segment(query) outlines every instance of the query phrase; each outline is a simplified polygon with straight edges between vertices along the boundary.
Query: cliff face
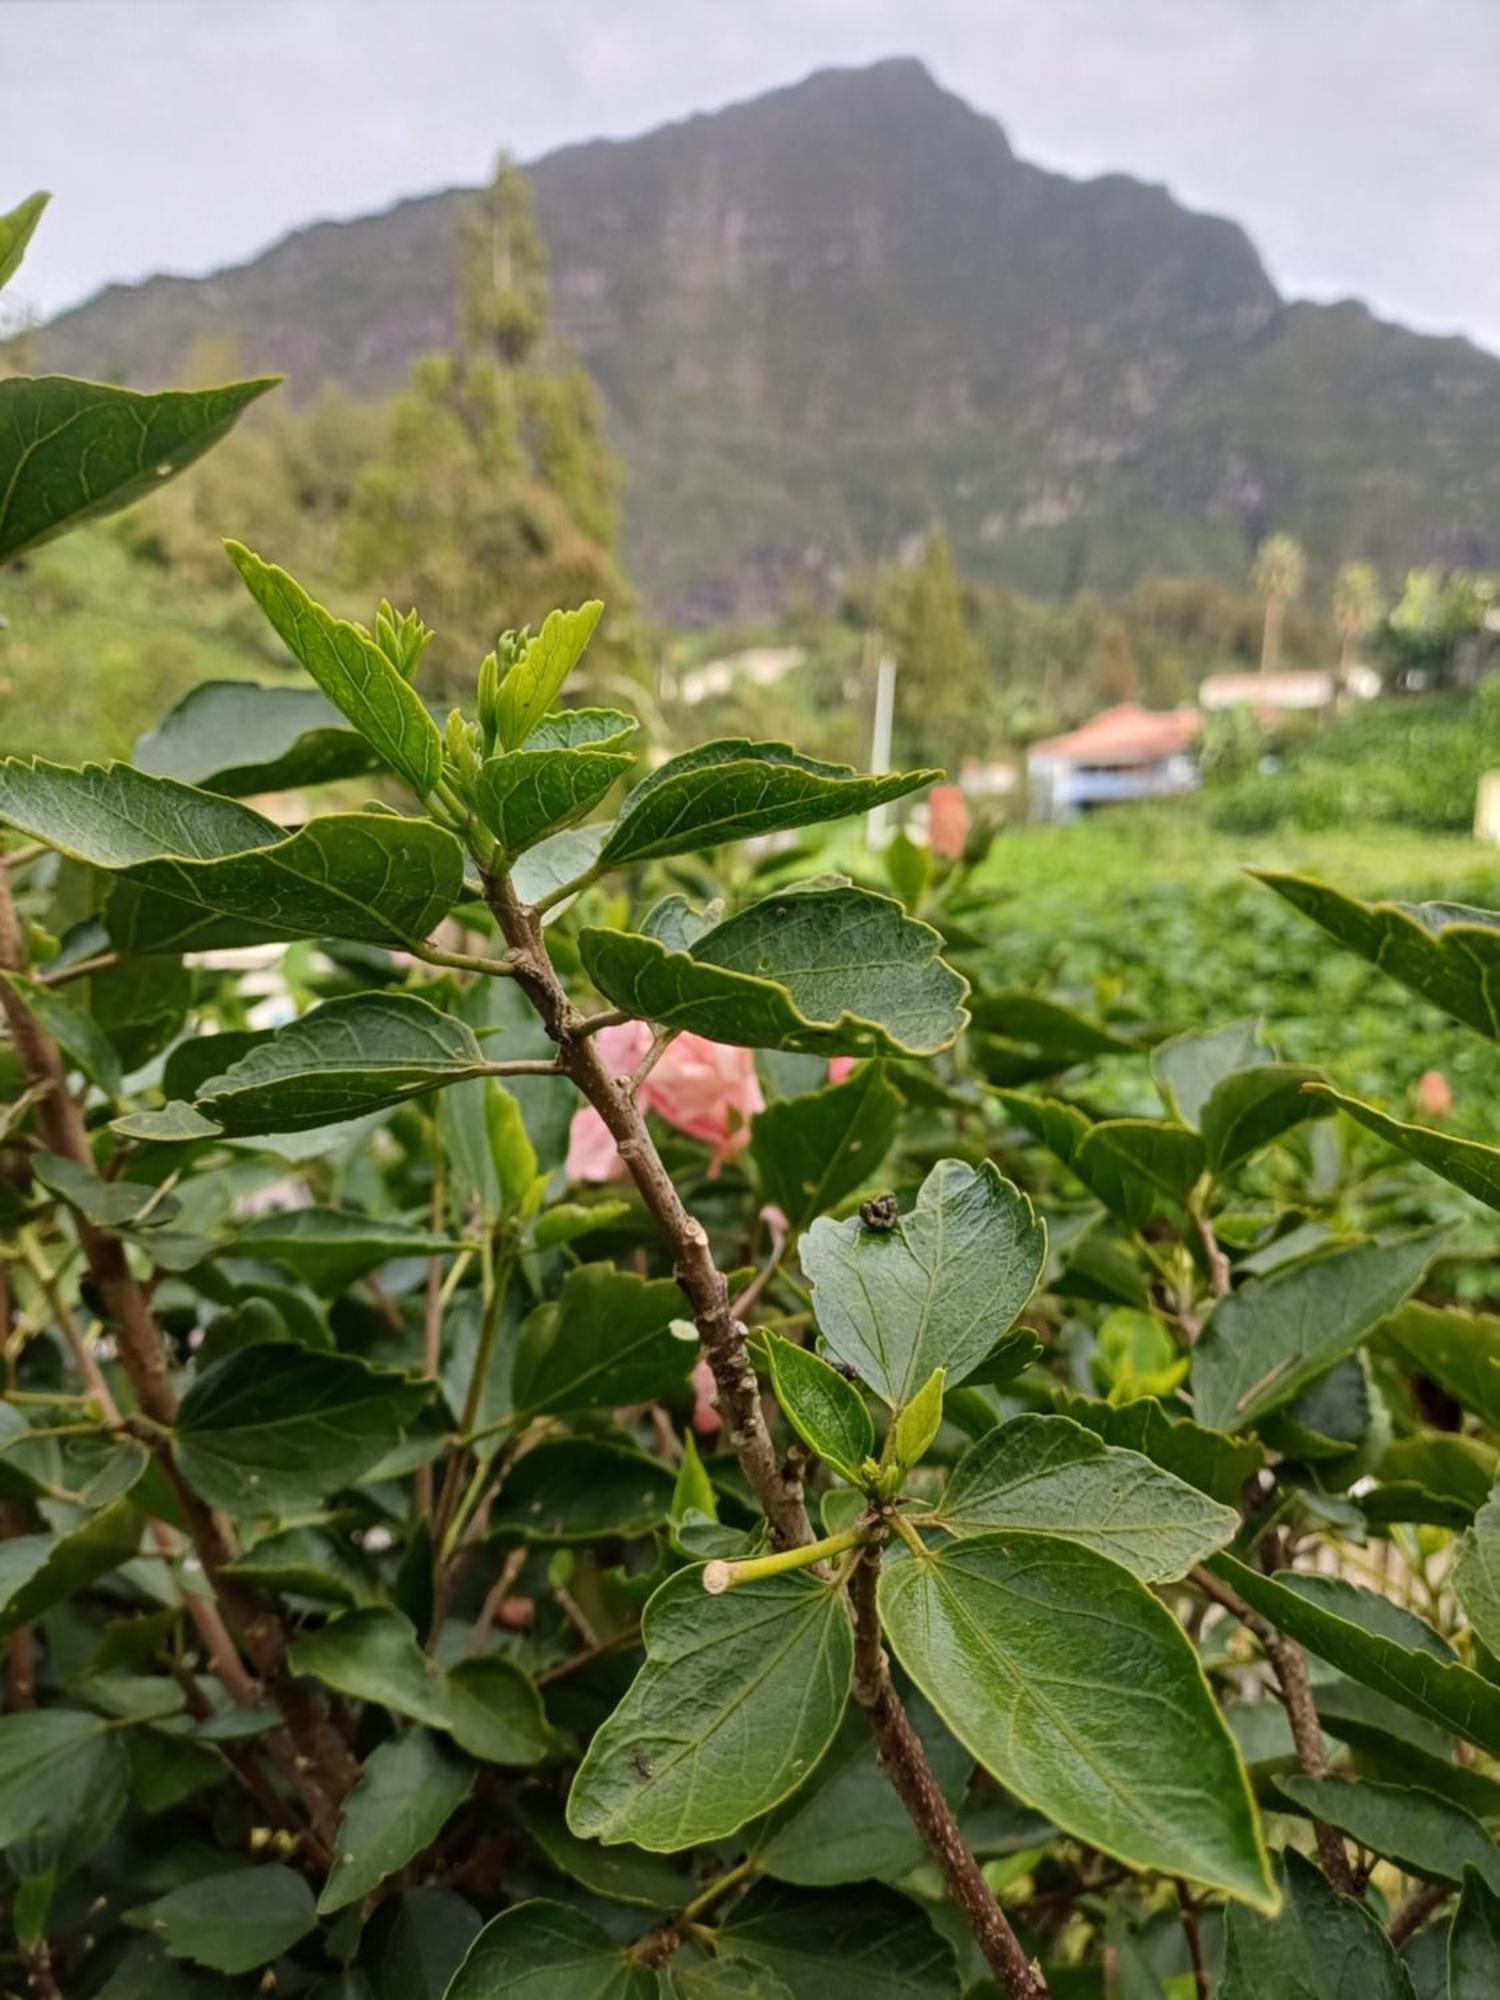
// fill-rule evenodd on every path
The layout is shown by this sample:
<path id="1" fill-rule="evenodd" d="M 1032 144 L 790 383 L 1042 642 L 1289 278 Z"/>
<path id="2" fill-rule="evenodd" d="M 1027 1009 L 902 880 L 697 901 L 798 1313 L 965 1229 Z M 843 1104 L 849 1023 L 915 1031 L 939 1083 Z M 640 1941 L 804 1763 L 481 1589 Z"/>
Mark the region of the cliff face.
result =
<path id="1" fill-rule="evenodd" d="M 1397 566 L 1428 558 L 1500 561 L 1500 362 L 1461 341 L 1433 340 L 1377 323 L 1359 306 L 1284 305 L 1238 226 L 1185 211 L 1165 191 L 1117 175 L 1078 183 L 1018 161 L 999 127 L 939 87 L 915 61 L 837 72 L 639 138 L 565 148 L 531 169 L 553 260 L 555 319 L 600 383 L 630 476 L 627 516 L 631 561 L 663 609 L 710 616 L 772 600 L 800 576 L 822 580 L 859 555 L 891 555 L 937 519 L 948 523 L 964 563 L 1042 589 L 1121 585 L 1146 568 L 1243 571 L 1248 546 L 1271 524 L 1293 528 L 1326 563 L 1357 553 Z M 371 391 L 394 384 L 415 355 L 449 338 L 458 191 L 404 203 L 383 215 L 302 230 L 250 263 L 201 281 L 162 279 L 105 292 L 45 330 L 47 366 L 161 381 L 200 333 L 237 333 L 247 365 L 285 370 L 299 396 L 331 377 Z"/>

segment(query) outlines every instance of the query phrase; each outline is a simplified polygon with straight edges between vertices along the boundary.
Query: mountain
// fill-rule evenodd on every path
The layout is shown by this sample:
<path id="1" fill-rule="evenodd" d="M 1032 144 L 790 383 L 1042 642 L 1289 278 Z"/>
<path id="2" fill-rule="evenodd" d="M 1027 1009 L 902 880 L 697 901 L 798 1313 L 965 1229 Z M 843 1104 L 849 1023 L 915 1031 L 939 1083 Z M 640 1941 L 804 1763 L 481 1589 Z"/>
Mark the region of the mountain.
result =
<path id="1" fill-rule="evenodd" d="M 1500 361 L 1462 340 L 1425 337 L 1376 320 L 1361 305 L 1284 302 L 1237 224 L 1187 211 L 1164 190 L 1118 174 L 1079 182 L 1018 160 L 999 126 L 941 88 L 915 60 L 835 72 L 627 141 L 568 146 L 530 170 L 553 259 L 555 319 L 600 383 L 626 469 L 629 558 L 660 608 L 705 619 L 759 606 L 864 556 L 896 556 L 936 520 L 949 525 L 962 565 L 1046 592 L 1122 587 L 1146 569 L 1244 574 L 1250 548 L 1273 525 L 1301 535 L 1320 569 L 1360 554 L 1396 573 L 1415 562 L 1500 563 Z M 43 330 L 46 366 L 143 382 L 166 380 L 199 334 L 235 332 L 248 366 L 286 370 L 299 397 L 329 378 L 380 391 L 451 333 L 455 222 L 464 193 L 450 190 L 350 223 L 322 223 L 292 235 L 252 261 L 202 280 L 163 278 L 107 290 Z"/>

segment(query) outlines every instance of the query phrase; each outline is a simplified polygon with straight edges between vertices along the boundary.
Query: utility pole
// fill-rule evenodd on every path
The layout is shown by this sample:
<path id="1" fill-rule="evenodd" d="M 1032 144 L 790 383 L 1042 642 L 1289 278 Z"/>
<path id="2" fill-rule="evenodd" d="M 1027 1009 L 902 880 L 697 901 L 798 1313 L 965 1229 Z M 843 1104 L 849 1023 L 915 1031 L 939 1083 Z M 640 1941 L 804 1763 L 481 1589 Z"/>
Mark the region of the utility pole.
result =
<path id="1" fill-rule="evenodd" d="M 891 768 L 896 662 L 890 651 L 883 651 L 878 661 L 872 742 L 868 768 L 873 775 L 885 775 Z M 889 804 L 872 808 L 867 817 L 867 840 L 871 849 L 879 852 L 893 836 Z"/>

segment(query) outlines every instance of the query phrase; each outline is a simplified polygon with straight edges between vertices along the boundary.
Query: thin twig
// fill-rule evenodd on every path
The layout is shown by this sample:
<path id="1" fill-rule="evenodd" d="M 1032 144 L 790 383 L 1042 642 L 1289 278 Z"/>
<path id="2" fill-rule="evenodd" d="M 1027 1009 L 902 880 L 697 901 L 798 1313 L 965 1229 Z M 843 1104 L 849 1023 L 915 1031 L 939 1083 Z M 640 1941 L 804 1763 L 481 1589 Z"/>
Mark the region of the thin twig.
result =
<path id="1" fill-rule="evenodd" d="M 662 1026 L 656 1030 L 649 1048 L 629 1077 L 627 1087 L 632 1100 L 636 1097 L 641 1087 L 681 1032 L 676 1029 Z"/>
<path id="2" fill-rule="evenodd" d="M 1396 1912 L 1389 1926 L 1388 1935 L 1392 1946 L 1398 1949 L 1453 1892 L 1452 1884 L 1434 1882 L 1424 1884 L 1413 1891 Z"/>
<path id="3" fill-rule="evenodd" d="M 574 1033 L 581 1038 L 591 1036 L 609 1028 L 627 1023 L 635 1017 L 619 1009 L 610 1009 L 583 1018 L 577 1023 Z"/>
<path id="4" fill-rule="evenodd" d="M 94 957 L 73 962 L 53 970 L 45 970 L 32 975 L 38 985 L 51 989 L 115 968 L 123 962 L 123 953 L 112 951 Z"/>
<path id="5" fill-rule="evenodd" d="M 508 958 L 496 959 L 462 952 L 450 951 L 425 942 L 409 947 L 411 955 L 427 963 L 438 967 L 465 971 L 492 977 L 513 977 L 515 968 Z"/>
<path id="6" fill-rule="evenodd" d="M 1211 1988 L 1198 1917 L 1200 1905 L 1183 1879 L 1179 1877 L 1174 1879 L 1182 1928 L 1186 1939 L 1195 1985 L 1197 2000 L 1210 2000 Z"/>

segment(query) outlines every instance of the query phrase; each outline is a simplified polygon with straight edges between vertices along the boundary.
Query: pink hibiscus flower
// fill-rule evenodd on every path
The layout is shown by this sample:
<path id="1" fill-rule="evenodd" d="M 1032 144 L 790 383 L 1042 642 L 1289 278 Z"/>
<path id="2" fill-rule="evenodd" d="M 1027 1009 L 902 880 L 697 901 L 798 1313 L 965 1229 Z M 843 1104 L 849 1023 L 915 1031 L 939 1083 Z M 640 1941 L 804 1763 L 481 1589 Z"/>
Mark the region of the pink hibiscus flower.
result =
<path id="1" fill-rule="evenodd" d="M 962 856 L 971 825 L 970 814 L 961 788 L 953 783 L 933 787 L 928 796 L 929 816 L 929 846 L 933 854 L 944 859 L 959 860 Z"/>
<path id="2" fill-rule="evenodd" d="M 711 1175 L 748 1142 L 750 1120 L 764 1105 L 751 1050 L 721 1044 L 691 1033 L 682 1033 L 669 1046 L 642 1084 L 637 1100 L 643 1110 L 656 1112 L 675 1128 L 712 1146 Z M 604 1121 L 592 1107 L 584 1106 L 574 1114 L 565 1169 L 571 1179 L 595 1182 L 624 1178 L 626 1170 Z M 644 1022 L 630 1022 L 603 1030 L 598 1037 L 600 1053 L 616 1075 L 630 1075 L 651 1047 L 652 1032 Z"/>

